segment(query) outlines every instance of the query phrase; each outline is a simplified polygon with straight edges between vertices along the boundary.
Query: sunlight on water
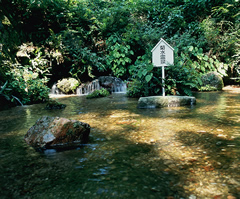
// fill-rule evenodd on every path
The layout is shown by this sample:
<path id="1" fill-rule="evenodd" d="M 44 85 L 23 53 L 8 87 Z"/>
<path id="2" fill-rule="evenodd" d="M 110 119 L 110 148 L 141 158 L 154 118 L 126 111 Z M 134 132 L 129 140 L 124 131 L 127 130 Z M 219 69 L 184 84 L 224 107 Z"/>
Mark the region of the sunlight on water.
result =
<path id="1" fill-rule="evenodd" d="M 159 109 L 137 109 L 137 99 L 128 98 L 123 94 L 112 94 L 111 97 L 87 100 L 85 96 L 58 97 L 58 101 L 68 106 L 63 110 L 45 110 L 43 104 L 19 107 L 14 108 L 0 112 L 0 120 L 1 194 L 1 198 L 168 198 L 212 198 L 218 196 L 224 198 L 231 195 L 236 198 L 240 197 L 240 149 L 240 131 L 239 118 L 240 94 L 229 91 L 210 93 L 197 93 L 195 96 L 197 100 L 197 105 L 189 107 L 170 107 Z M 36 120 L 43 115 L 56 116 L 79 120 L 91 125 L 90 142 L 76 149 L 63 151 L 48 150 L 43 153 L 36 152 L 23 141 L 23 137 Z"/>

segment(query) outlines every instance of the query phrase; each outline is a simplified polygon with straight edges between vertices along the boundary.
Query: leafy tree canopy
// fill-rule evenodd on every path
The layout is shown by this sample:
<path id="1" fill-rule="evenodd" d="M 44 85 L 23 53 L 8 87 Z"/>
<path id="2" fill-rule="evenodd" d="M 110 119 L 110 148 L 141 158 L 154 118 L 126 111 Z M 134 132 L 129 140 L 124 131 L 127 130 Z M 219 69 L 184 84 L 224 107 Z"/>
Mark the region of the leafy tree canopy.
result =
<path id="1" fill-rule="evenodd" d="M 27 103 L 31 103 L 42 99 L 29 99 L 29 79 L 22 79 L 13 72 L 17 70 L 19 74 L 33 74 L 31 81 L 40 82 L 34 86 L 39 85 L 39 92 L 45 86 L 64 78 L 73 77 L 81 83 L 92 79 L 100 75 L 112 75 L 132 80 L 133 85 L 138 85 L 137 91 L 132 89 L 133 96 L 155 94 L 161 93 L 161 80 L 157 80 L 161 76 L 161 72 L 151 66 L 151 50 L 159 40 L 162 37 L 175 48 L 175 67 L 168 67 L 166 86 L 168 93 L 191 94 L 191 89 L 198 89 L 201 85 L 200 76 L 210 71 L 216 71 L 224 77 L 239 77 L 240 50 L 240 27 L 239 23 L 240 15 L 239 10 L 240 2 L 236 0 L 171 0 L 167 1 L 162 0 L 66 0 L 0 0 L 0 85 L 4 86 L 6 81 L 12 90 L 2 92 L 5 96 L 15 94 L 19 89 L 18 97 Z M 132 85 L 131 89 L 137 88 Z M 16 85 L 16 81 L 21 83 Z"/>

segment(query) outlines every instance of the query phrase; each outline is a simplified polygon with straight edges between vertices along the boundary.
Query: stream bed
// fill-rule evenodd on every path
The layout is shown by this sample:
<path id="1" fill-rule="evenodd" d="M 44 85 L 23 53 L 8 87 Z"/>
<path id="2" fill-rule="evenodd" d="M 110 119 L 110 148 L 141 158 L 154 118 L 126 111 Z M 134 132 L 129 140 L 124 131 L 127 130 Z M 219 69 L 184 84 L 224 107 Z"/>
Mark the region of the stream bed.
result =
<path id="1" fill-rule="evenodd" d="M 212 198 L 217 199 L 224 198 L 233 199 L 240 198 L 240 90 L 228 88 L 221 92 L 195 93 L 197 104 L 192 106 L 180 107 L 168 107 L 160 109 L 137 109 L 137 99 L 127 98 L 125 94 L 113 94 L 109 97 L 94 99 L 86 99 L 86 96 L 68 96 L 57 98 L 58 101 L 68 106 L 62 110 L 44 110 L 44 104 L 16 107 L 0 112 L 0 199 L 20 199 L 52 199 L 56 198 L 69 199 L 82 198 L 80 199 L 108 198 L 159 199 L 164 198 L 168 199 L 187 198 L 191 199 L 202 198 Z M 23 138 L 27 131 L 43 115 L 63 117 L 70 119 L 75 119 L 90 124 L 91 130 L 89 143 L 76 149 L 63 151 L 47 150 L 43 153 L 39 153 L 25 143 Z"/>

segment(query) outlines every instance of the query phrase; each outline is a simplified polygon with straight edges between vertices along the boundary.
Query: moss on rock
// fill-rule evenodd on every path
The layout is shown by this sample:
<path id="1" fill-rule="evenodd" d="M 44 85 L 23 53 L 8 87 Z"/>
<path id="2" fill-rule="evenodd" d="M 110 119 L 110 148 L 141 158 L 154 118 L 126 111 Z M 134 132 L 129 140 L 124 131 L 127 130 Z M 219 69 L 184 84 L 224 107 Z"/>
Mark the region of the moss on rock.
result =
<path id="1" fill-rule="evenodd" d="M 67 106 L 64 104 L 60 103 L 55 100 L 49 99 L 45 107 L 45 109 L 49 110 L 56 109 L 63 109 Z"/>
<path id="2" fill-rule="evenodd" d="M 79 83 L 76 79 L 72 78 L 65 78 L 63 79 L 58 81 L 57 86 L 58 90 L 59 88 L 63 93 L 68 94 L 75 93 L 76 90 L 79 85 Z"/>
<path id="3" fill-rule="evenodd" d="M 95 91 L 88 95 L 87 96 L 86 98 L 89 99 L 101 97 L 106 97 L 110 95 L 109 91 L 107 89 L 103 88 L 99 90 L 95 90 Z"/>
<path id="4" fill-rule="evenodd" d="M 222 89 L 224 86 L 223 80 L 221 76 L 216 72 L 210 72 L 208 73 L 207 73 L 201 77 L 201 79 L 203 83 L 202 88 L 201 86 L 200 91 L 218 91 L 222 90 Z"/>

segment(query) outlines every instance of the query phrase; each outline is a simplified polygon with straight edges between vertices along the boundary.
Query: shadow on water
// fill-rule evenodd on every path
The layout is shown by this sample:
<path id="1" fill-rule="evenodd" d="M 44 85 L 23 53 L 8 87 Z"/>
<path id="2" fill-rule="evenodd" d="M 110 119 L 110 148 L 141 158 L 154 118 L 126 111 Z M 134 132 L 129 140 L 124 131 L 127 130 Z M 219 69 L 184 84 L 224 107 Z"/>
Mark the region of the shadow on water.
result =
<path id="1" fill-rule="evenodd" d="M 91 142 L 83 147 L 73 150 L 58 152 L 53 150 L 49 150 L 44 153 L 38 153 L 21 141 L 20 137 L 17 137 L 9 139 L 1 140 L 1 159 L 3 160 L 1 166 L 1 177 L 0 181 L 1 185 L 1 198 L 99 198 L 167 198 L 165 197 L 179 198 L 185 195 L 181 187 L 177 187 L 179 180 L 179 176 L 173 171 L 169 170 L 160 157 L 157 157 L 154 144 L 138 143 L 134 143 L 123 137 L 123 136 L 114 136 L 97 138 L 91 140 Z"/>
<path id="2" fill-rule="evenodd" d="M 1 198 L 92 198 L 206 198 L 221 197 L 225 198 L 231 194 L 235 198 L 239 197 L 240 186 L 239 157 L 240 153 L 239 146 L 240 129 L 238 123 L 238 118 L 239 95 L 224 93 L 208 93 L 206 94 L 197 94 L 197 105 L 192 107 L 176 107 L 157 109 L 137 109 L 137 99 L 130 99 L 122 95 L 116 95 L 106 98 L 88 100 L 84 97 L 71 97 L 58 99 L 61 103 L 68 104 L 64 110 L 44 110 L 44 105 L 37 105 L 22 107 L 16 107 L 7 111 L 0 111 L 0 156 L 1 160 L 0 171 L 0 184 Z M 71 119 L 75 119 L 91 124 L 90 143 L 76 149 L 57 152 L 51 149 L 40 154 L 30 147 L 23 141 L 23 137 L 28 129 L 34 124 L 37 119 L 44 115 L 65 117 Z"/>
<path id="3" fill-rule="evenodd" d="M 240 163 L 239 161 L 240 157 L 239 150 L 240 142 L 240 138 L 233 139 L 228 136 L 222 134 L 218 135 L 207 132 L 201 132 L 197 133 L 195 132 L 181 131 L 176 134 L 176 139 L 189 148 L 187 150 L 191 151 L 191 158 L 188 163 L 186 169 L 188 174 L 189 174 L 188 178 L 193 179 L 195 183 L 204 187 L 206 193 L 206 197 L 212 193 L 217 186 L 219 190 L 227 190 L 225 194 L 219 194 L 219 198 L 226 198 L 231 195 L 233 199 L 234 198 L 240 198 L 240 168 L 239 170 Z M 197 177 L 198 174 L 202 175 L 202 178 Z"/>

